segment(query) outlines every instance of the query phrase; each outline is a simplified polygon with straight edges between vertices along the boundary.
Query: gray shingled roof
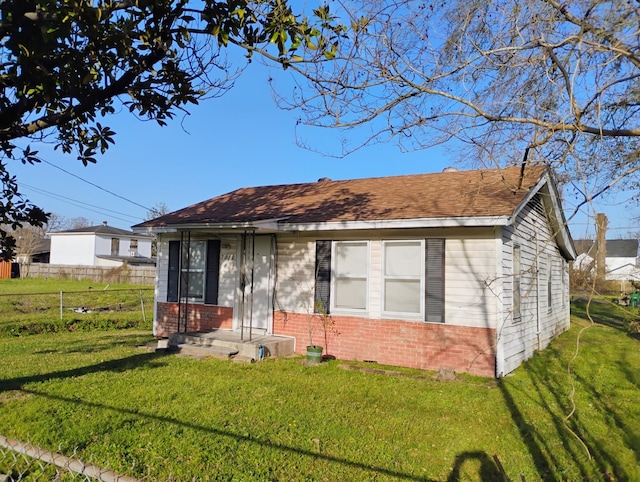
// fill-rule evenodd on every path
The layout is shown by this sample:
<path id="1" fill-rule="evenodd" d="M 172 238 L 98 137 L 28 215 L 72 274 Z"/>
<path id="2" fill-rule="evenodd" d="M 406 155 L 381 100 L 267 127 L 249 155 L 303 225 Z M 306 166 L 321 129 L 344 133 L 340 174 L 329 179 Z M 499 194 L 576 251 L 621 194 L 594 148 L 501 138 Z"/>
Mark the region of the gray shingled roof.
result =
<path id="1" fill-rule="evenodd" d="M 617 239 L 615 240 L 606 240 L 606 257 L 611 258 L 619 257 L 628 258 L 634 258 L 638 256 L 638 239 Z M 587 254 L 593 258 L 596 256 L 597 249 L 593 240 L 575 240 L 574 242 L 577 254 Z"/>
<path id="2" fill-rule="evenodd" d="M 93 234 L 114 235 L 121 236 L 138 236 L 134 232 L 113 227 L 103 224 L 96 226 L 91 226 L 62 231 L 58 231 L 50 234 L 80 234 L 84 233 Z"/>

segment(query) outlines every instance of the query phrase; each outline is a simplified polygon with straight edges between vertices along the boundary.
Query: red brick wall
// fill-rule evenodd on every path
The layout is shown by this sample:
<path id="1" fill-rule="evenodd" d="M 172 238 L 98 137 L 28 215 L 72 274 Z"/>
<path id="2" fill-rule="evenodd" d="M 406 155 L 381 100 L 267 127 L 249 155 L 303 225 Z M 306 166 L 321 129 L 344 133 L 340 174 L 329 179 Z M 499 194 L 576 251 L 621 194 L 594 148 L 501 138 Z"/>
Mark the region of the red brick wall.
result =
<path id="1" fill-rule="evenodd" d="M 331 316 L 332 323 L 324 333 L 320 316 L 315 315 L 313 319 L 313 343 L 324 346 L 324 354 L 347 360 L 371 360 L 382 364 L 432 370 L 437 370 L 441 367 L 454 368 L 456 372 L 467 372 L 475 375 L 495 377 L 495 329 L 453 326 L 444 324 L 413 322 L 394 320 L 378 320 L 340 316 Z M 274 316 L 274 334 L 292 336 L 296 338 L 296 352 L 305 353 L 309 340 L 307 315 L 275 311 Z"/>
<path id="2" fill-rule="evenodd" d="M 188 304 L 188 322 L 187 331 L 202 331 L 217 328 L 232 329 L 233 323 L 233 309 L 228 307 L 194 304 Z M 177 332 L 178 316 L 178 303 L 157 303 L 156 328 L 156 336 L 163 337 L 167 337 L 169 334 Z"/>

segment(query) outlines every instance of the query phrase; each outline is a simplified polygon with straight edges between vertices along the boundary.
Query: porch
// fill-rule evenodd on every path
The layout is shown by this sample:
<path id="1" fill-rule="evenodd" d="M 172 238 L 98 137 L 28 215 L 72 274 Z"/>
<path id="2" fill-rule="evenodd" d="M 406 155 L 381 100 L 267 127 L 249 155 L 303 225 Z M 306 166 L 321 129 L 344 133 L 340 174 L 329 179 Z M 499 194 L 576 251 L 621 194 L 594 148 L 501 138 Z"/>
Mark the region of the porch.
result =
<path id="1" fill-rule="evenodd" d="M 171 334 L 166 342 L 166 350 L 172 352 L 200 358 L 211 357 L 249 362 L 257 361 L 269 357 L 283 357 L 295 353 L 295 339 L 291 337 L 270 335 L 255 332 L 251 333 L 225 329 L 213 329 L 211 330 Z M 262 346 L 262 357 L 260 352 Z"/>

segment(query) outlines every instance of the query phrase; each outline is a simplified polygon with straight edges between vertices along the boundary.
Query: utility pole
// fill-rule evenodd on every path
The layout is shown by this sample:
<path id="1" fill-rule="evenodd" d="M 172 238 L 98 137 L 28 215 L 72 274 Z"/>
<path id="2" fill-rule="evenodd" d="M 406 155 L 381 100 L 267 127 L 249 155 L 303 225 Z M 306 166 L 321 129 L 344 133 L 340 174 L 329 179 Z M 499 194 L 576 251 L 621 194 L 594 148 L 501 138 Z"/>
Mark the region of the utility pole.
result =
<path id="1" fill-rule="evenodd" d="M 605 281 L 606 271 L 606 234 L 608 223 L 607 216 L 603 213 L 596 213 L 596 276 L 597 284 L 601 287 L 601 283 Z"/>

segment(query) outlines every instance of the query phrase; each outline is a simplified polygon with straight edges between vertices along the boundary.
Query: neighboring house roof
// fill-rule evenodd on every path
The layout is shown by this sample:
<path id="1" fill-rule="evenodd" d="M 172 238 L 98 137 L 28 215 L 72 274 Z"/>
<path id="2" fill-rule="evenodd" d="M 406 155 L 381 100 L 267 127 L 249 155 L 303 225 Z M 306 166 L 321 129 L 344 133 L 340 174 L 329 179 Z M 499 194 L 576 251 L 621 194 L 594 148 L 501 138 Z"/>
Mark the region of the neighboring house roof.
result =
<path id="1" fill-rule="evenodd" d="M 117 236 L 138 237 L 139 235 L 133 232 L 109 226 L 103 223 L 103 224 L 96 226 L 91 226 L 73 229 L 69 230 L 59 231 L 50 233 L 51 235 L 66 234 L 91 234 L 100 235 Z"/>
<path id="2" fill-rule="evenodd" d="M 606 257 L 615 257 L 636 258 L 638 255 L 638 240 L 634 239 L 621 239 L 617 240 L 606 240 Z"/>
<path id="3" fill-rule="evenodd" d="M 32 249 L 30 254 L 33 256 L 34 255 L 49 253 L 51 249 L 51 240 L 46 238 L 42 238 L 44 239 L 39 240 L 37 245 Z M 16 252 L 17 255 L 23 254 L 23 252 L 18 248 Z"/>
<path id="4" fill-rule="evenodd" d="M 536 184 L 545 170 L 542 165 L 525 170 L 524 178 L 520 179 L 520 167 L 486 170 L 461 171 L 339 181 L 321 180 L 311 183 L 242 188 L 140 224 L 133 227 L 158 226 L 211 222 L 216 223 L 248 222 L 283 218 L 292 223 L 431 218 L 450 217 L 500 216 L 511 215 L 531 187 Z"/>
<path id="5" fill-rule="evenodd" d="M 606 258 L 634 258 L 638 257 L 638 239 L 617 239 L 615 240 L 606 240 Z M 597 250 L 596 244 L 591 240 L 586 240 L 575 240 L 575 246 L 578 254 L 587 254 L 592 257 L 595 257 Z"/>
<path id="6" fill-rule="evenodd" d="M 99 255 L 95 256 L 98 258 L 115 261 L 126 262 L 131 266 L 140 265 L 147 265 L 156 266 L 156 257 L 126 256 Z"/>

